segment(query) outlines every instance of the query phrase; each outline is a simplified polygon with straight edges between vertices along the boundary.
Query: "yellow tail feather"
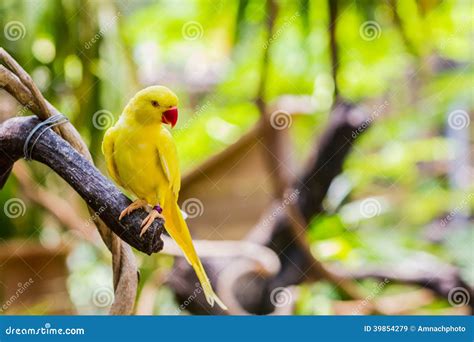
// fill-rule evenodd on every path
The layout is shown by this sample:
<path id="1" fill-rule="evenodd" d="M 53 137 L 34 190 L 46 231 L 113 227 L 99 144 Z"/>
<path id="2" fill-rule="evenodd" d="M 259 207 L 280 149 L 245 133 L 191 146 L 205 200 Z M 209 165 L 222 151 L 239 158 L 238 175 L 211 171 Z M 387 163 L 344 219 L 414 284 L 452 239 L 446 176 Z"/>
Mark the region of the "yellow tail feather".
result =
<path id="1" fill-rule="evenodd" d="M 210 282 L 202 264 L 195 250 L 189 230 L 186 223 L 183 218 L 179 207 L 174 197 L 171 193 L 169 199 L 164 206 L 165 228 L 170 235 L 182 250 L 188 262 L 193 268 L 200 282 L 204 292 L 207 301 L 212 307 L 216 302 L 222 309 L 227 310 L 226 306 L 219 298 L 212 288 Z"/>

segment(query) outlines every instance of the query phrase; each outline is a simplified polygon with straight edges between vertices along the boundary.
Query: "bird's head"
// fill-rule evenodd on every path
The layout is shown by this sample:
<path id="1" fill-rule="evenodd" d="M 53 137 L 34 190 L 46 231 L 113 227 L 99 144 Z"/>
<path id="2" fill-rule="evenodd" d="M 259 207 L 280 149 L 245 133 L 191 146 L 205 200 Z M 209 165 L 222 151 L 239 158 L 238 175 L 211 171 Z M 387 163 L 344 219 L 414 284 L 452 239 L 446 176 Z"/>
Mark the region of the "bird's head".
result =
<path id="1" fill-rule="evenodd" d="M 135 120 L 143 124 L 159 123 L 159 122 L 171 125 L 172 128 L 176 125 L 178 118 L 178 111 L 177 107 L 178 103 L 178 98 L 169 88 L 162 86 L 150 86 L 138 92 L 130 102 L 128 106 L 131 110 L 134 116 Z"/>

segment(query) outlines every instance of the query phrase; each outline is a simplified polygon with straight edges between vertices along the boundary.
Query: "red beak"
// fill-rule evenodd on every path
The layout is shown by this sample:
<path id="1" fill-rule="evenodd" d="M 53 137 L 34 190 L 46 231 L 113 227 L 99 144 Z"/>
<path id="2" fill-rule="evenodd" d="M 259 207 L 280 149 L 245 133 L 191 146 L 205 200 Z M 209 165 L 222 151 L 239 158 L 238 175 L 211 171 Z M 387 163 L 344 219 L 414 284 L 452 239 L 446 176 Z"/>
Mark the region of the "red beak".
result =
<path id="1" fill-rule="evenodd" d="M 178 118 L 178 111 L 177 107 L 173 107 L 167 110 L 162 113 L 162 122 L 166 124 L 170 124 L 172 128 L 176 125 Z"/>

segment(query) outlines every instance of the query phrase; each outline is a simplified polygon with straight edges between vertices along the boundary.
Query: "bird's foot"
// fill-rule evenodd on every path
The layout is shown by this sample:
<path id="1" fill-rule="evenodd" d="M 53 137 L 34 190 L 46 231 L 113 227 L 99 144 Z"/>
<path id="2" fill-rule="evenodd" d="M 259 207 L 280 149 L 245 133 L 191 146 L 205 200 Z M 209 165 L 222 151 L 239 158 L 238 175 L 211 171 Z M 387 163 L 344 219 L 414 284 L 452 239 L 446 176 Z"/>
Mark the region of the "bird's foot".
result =
<path id="1" fill-rule="evenodd" d="M 147 202 L 144 200 L 138 199 L 133 202 L 126 208 L 122 211 L 119 217 L 119 221 L 120 220 L 127 215 L 140 208 L 143 208 L 147 206 Z"/>
<path id="2" fill-rule="evenodd" d="M 160 213 L 162 213 L 162 208 L 158 205 L 153 208 L 153 209 L 148 215 L 142 222 L 141 227 L 142 229 L 140 233 L 140 238 L 145 233 L 154 221 L 155 219 L 159 218 L 163 220 L 164 220 L 164 216 Z"/>

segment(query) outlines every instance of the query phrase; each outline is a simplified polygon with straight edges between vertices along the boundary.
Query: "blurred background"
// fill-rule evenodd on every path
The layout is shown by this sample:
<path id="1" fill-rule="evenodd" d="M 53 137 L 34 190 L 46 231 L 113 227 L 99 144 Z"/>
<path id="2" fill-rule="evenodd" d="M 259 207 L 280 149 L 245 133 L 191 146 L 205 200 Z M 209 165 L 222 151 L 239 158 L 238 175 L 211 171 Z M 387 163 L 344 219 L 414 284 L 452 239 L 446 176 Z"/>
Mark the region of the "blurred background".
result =
<path id="1" fill-rule="evenodd" d="M 75 1 L 3 0 L 0 4 L 0 44 L 28 71 L 47 99 L 71 120 L 86 142 L 97 166 L 107 175 L 100 147 L 104 131 L 117 120 L 125 104 L 136 91 L 151 84 L 163 84 L 174 90 L 180 98 L 180 118 L 173 132 L 177 144 L 183 177 L 181 202 L 194 238 L 208 240 L 250 240 L 263 225 L 270 225 L 281 210 L 270 209 L 275 200 L 275 174 L 285 173 L 297 185 L 336 113 L 344 103 L 364 118 L 350 134 L 354 141 L 342 164 L 342 172 L 336 172 L 317 212 L 310 220 L 304 237 L 315 260 L 348 272 L 354 286 L 364 294 L 362 299 L 347 298 L 334 282 L 327 279 L 284 281 L 266 292 L 275 308 L 291 306 L 287 314 L 370 314 L 369 303 L 375 300 L 389 314 L 469 314 L 474 281 L 473 254 L 473 82 L 473 3 L 468 0 L 359 0 L 326 0 L 270 1 L 247 0 L 109 1 Z M 102 243 L 80 197 L 55 173 L 38 163 L 19 161 L 0 195 L 0 312 L 11 314 L 105 314 L 113 301 L 111 255 Z M 141 274 L 136 313 L 151 314 L 199 314 L 192 306 L 194 280 L 190 291 L 168 279 L 181 270 L 175 257 L 162 253 L 150 256 L 135 252 Z M 262 117 L 268 118 L 274 131 L 284 142 L 284 159 L 274 170 L 266 167 L 265 154 L 272 151 L 260 134 Z M 30 113 L 2 90 L 0 94 L 0 120 Z M 439 292 L 430 288 L 429 272 L 456 280 Z M 256 304 L 242 304 L 249 313 L 268 313 Z M 284 264 L 283 253 L 269 243 L 268 250 Z M 262 295 L 242 288 L 238 297 Z M 385 276 L 385 272 L 399 270 L 409 274 Z"/>

